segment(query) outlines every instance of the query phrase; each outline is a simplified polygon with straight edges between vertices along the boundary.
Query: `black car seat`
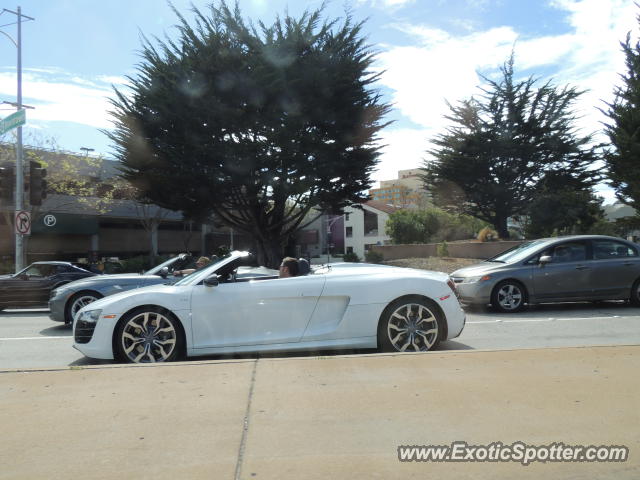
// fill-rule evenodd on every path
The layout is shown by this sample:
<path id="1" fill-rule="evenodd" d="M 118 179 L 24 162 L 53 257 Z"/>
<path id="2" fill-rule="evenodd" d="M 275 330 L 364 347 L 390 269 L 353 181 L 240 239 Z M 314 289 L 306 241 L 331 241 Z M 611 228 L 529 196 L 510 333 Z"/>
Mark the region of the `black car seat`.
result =
<path id="1" fill-rule="evenodd" d="M 304 258 L 300 258 L 299 260 L 298 258 L 298 275 L 301 276 L 308 275 L 310 272 L 310 265 L 308 261 Z"/>

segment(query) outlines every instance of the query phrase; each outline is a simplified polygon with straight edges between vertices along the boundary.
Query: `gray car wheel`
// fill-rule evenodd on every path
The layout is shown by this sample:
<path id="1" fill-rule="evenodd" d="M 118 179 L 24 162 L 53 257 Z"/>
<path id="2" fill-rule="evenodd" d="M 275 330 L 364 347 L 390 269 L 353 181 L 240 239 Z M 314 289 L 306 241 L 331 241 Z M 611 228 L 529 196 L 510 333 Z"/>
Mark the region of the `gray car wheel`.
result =
<path id="1" fill-rule="evenodd" d="M 521 311 L 524 307 L 527 300 L 527 295 L 525 287 L 517 281 L 507 280 L 497 284 L 492 293 L 491 298 L 491 305 L 497 310 L 504 313 L 515 312 Z"/>
<path id="2" fill-rule="evenodd" d="M 180 355 L 183 347 L 183 338 L 179 323 L 172 314 L 159 308 L 148 307 L 130 313 L 123 318 L 116 331 L 114 342 L 116 357 L 123 361 L 133 363 L 149 363 L 166 362 L 174 360 Z"/>
<path id="3" fill-rule="evenodd" d="M 443 320 L 440 312 L 431 301 L 420 297 L 408 297 L 392 302 L 384 311 L 379 322 L 378 335 L 380 346 L 383 351 L 412 352 L 429 351 L 438 344 Z"/>
<path id="4" fill-rule="evenodd" d="M 76 315 L 80 309 L 89 304 L 103 297 L 101 295 L 95 292 L 79 292 L 72 297 L 67 303 L 67 306 L 65 312 L 65 323 L 72 323 Z"/>

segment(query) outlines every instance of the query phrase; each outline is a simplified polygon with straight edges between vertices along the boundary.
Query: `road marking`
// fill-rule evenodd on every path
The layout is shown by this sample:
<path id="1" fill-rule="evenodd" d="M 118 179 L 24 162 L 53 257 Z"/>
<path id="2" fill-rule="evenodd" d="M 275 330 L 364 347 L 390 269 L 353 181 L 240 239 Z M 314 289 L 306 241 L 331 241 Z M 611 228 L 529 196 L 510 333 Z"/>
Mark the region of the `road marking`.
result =
<path id="1" fill-rule="evenodd" d="M 32 340 L 53 339 L 70 339 L 73 337 L 69 336 L 40 336 L 38 337 L 18 337 L 0 338 L 0 341 L 25 340 Z"/>
<path id="2" fill-rule="evenodd" d="M 469 321 L 468 320 L 467 324 L 483 324 L 506 323 L 519 323 L 542 322 L 558 321 L 601 320 L 615 319 L 636 318 L 631 316 L 627 316 L 611 315 L 613 316 L 593 317 L 575 317 L 559 318 L 551 317 L 547 318 L 529 319 L 501 320 L 503 319 L 491 320 Z"/>

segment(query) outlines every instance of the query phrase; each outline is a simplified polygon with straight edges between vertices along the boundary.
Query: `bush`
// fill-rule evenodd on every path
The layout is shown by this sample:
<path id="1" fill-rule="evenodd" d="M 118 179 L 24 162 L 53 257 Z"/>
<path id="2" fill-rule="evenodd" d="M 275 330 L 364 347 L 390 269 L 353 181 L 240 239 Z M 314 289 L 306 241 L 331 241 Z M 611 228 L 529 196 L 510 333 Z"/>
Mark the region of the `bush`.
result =
<path id="1" fill-rule="evenodd" d="M 143 256 L 133 257 L 129 259 L 121 260 L 122 268 L 122 272 L 133 273 L 137 273 L 141 272 L 146 271 L 161 263 L 165 262 L 167 260 L 173 256 L 170 255 L 165 255 L 161 256 L 157 256 L 152 262 L 152 257 L 148 256 Z"/>
<path id="2" fill-rule="evenodd" d="M 477 239 L 482 242 L 495 241 L 499 240 L 499 237 L 497 232 L 491 228 L 489 227 L 484 227 L 478 234 Z"/>
<path id="3" fill-rule="evenodd" d="M 448 245 L 446 241 L 442 242 L 442 243 L 437 245 L 436 249 L 436 253 L 438 257 L 447 257 L 449 256 Z"/>
<path id="4" fill-rule="evenodd" d="M 384 258 L 383 254 L 379 252 L 371 250 L 365 252 L 365 261 L 368 263 L 380 264 L 383 262 Z"/>
<path id="5" fill-rule="evenodd" d="M 344 254 L 343 259 L 345 262 L 349 262 L 356 263 L 360 262 L 360 258 L 358 256 L 355 252 L 349 252 Z"/>

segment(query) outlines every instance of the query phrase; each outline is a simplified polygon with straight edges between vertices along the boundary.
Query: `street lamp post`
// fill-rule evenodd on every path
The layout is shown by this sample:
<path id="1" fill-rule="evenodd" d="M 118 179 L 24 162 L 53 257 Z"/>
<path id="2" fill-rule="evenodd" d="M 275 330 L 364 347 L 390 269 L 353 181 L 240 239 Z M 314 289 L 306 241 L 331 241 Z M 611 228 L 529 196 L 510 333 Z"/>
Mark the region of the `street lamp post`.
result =
<path id="1" fill-rule="evenodd" d="M 21 13 L 21 7 L 18 6 L 15 12 L 4 8 L 1 13 L 7 12 L 17 16 L 17 41 L 13 40 L 7 33 L 1 32 L 6 36 L 14 43 L 17 49 L 17 99 L 16 106 L 17 110 L 22 109 L 22 51 L 22 30 L 21 26 L 24 18 L 28 20 L 36 20 Z M 15 203 L 15 208 L 16 212 L 22 211 L 24 207 L 24 180 L 23 159 L 22 126 L 17 126 L 16 153 L 16 170 Z M 23 268 L 24 262 L 23 235 L 16 231 L 15 236 L 15 268 L 17 272 Z"/>

